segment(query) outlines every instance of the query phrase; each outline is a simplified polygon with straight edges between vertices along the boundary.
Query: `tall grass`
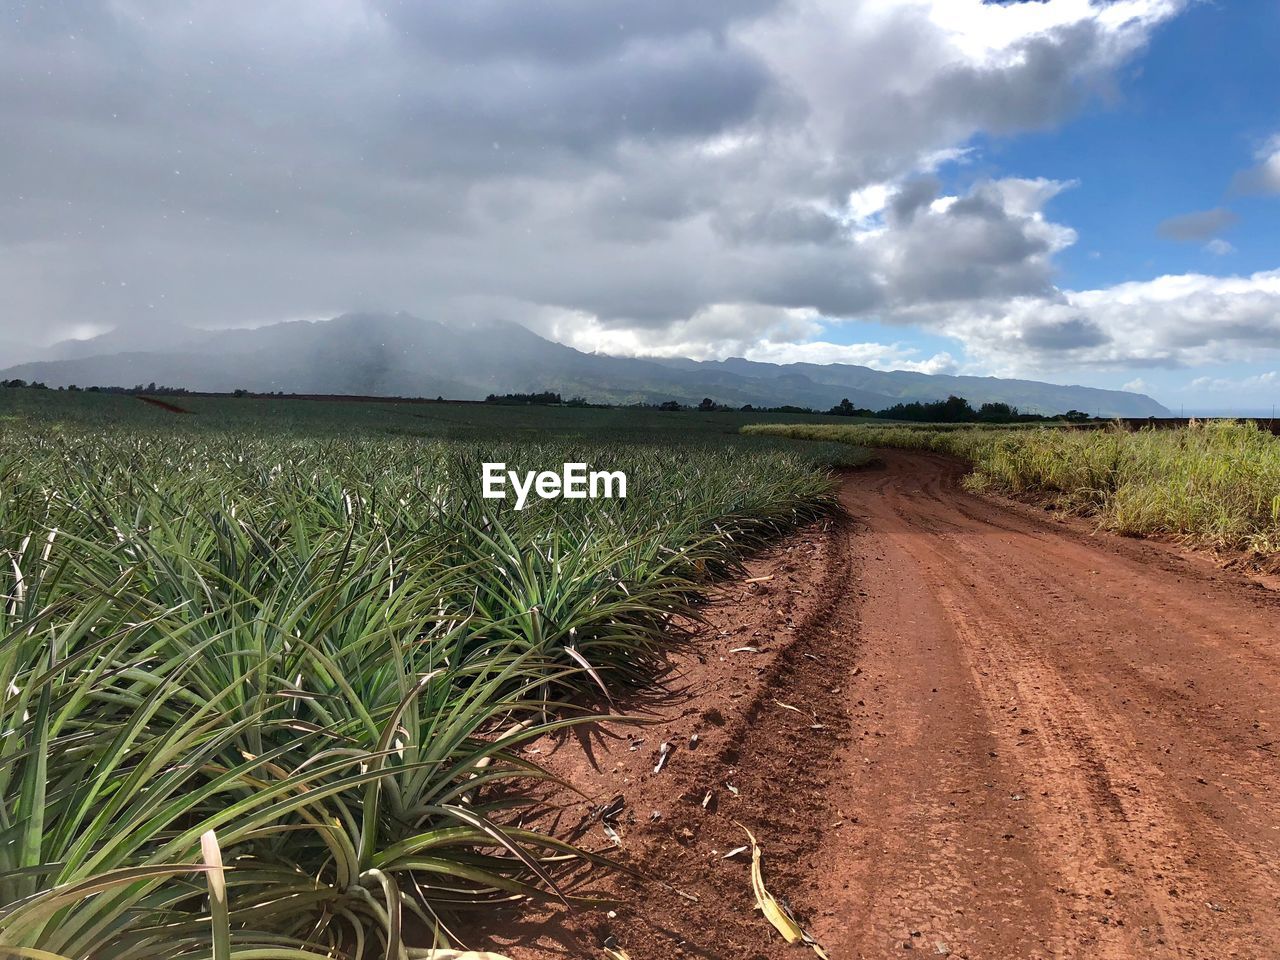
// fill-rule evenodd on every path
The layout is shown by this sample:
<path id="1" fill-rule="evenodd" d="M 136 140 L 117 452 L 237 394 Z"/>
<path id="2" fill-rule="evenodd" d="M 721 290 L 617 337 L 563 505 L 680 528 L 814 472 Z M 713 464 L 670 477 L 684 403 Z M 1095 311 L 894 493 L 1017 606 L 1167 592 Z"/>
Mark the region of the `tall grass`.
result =
<path id="1" fill-rule="evenodd" d="M 750 426 L 743 429 L 753 434 L 935 451 L 962 457 L 973 464 L 973 472 L 966 481 L 974 488 L 1052 496 L 1066 508 L 1096 517 L 1104 528 L 1131 535 L 1169 534 L 1209 547 L 1248 550 L 1272 560 L 1280 556 L 1280 438 L 1242 421 L 1205 421 L 1178 430 L 1068 430 L 1048 428 L 1009 430 L 960 429 L 948 431 L 856 426 Z"/>
<path id="2" fill-rule="evenodd" d="M 546 775 L 520 753 L 523 742 L 589 716 L 582 705 L 650 676 L 665 655 L 671 618 L 694 611 L 698 585 L 774 534 L 819 515 L 830 506 L 828 476 L 805 457 L 776 451 L 574 443 L 486 445 L 420 439 L 56 424 L 40 430 L 15 417 L 0 424 L 0 955 L 45 958 L 397 958 L 430 955 L 405 941 L 412 926 L 434 945 L 452 945 L 456 913 L 521 898 L 565 896 L 563 872 L 592 855 L 519 825 L 524 785 Z M 481 458 L 534 470 L 580 459 L 628 472 L 630 500 L 535 502 L 523 512 L 478 497 Z"/>

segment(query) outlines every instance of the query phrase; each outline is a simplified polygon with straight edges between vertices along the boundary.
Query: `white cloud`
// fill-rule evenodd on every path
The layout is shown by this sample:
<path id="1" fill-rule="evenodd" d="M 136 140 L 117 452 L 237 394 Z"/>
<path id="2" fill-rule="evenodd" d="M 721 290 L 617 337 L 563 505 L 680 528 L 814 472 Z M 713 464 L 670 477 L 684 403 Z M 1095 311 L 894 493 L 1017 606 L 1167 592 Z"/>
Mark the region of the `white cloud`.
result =
<path id="1" fill-rule="evenodd" d="M 545 311 L 529 325 L 540 333 L 581 350 L 622 356 L 687 357 L 693 359 L 722 359 L 732 356 L 747 356 L 762 344 L 774 341 L 786 343 L 811 339 L 822 330 L 821 317 L 813 310 L 724 303 L 708 305 L 687 319 L 659 328 L 609 326 L 597 316 L 579 311 Z"/>
<path id="2" fill-rule="evenodd" d="M 1245 276 L 1219 277 L 1201 274 L 1171 275 L 1094 290 L 1054 291 L 1050 294 L 954 305 L 950 311 L 914 311 L 911 317 L 918 322 L 932 322 L 964 341 L 970 358 L 1004 374 L 1046 372 L 1070 367 L 1177 367 L 1249 361 L 1280 355 L 1280 269 Z"/>
<path id="3" fill-rule="evenodd" d="M 686 319 L 642 325 L 590 311 L 521 306 L 534 329 L 579 348 L 626 355 L 689 356 L 701 359 L 737 356 L 778 361 L 849 362 L 879 367 L 939 372 L 959 366 L 949 354 L 926 358 L 892 344 L 838 345 L 821 340 L 824 326 L 839 320 L 873 319 L 883 323 L 920 326 L 963 343 L 965 371 L 1062 378 L 1067 369 L 1188 366 L 1237 362 L 1280 354 L 1280 270 L 1242 276 L 1170 275 L 1093 290 L 1063 290 L 1055 285 L 1053 256 L 1074 242 L 1074 231 L 1047 218 L 1042 207 L 1069 184 L 1044 180 L 981 181 L 963 196 L 935 197 L 937 182 L 924 178 L 864 194 L 859 220 L 872 225 L 846 225 L 848 248 L 823 257 L 806 250 L 800 259 L 767 240 L 773 258 L 742 284 L 762 300 L 777 294 L 782 282 L 808 269 L 807 297 L 822 308 L 762 304 L 758 301 L 718 302 L 697 309 Z M 765 243 L 745 231 L 740 243 Z M 690 285 L 699 283 L 697 271 L 688 274 Z M 673 272 L 687 265 L 672 262 Z"/>
<path id="4" fill-rule="evenodd" d="M 1077 25 L 1084 20 L 1092 20 L 1108 29 L 1115 46 L 1131 48 L 1143 42 L 1145 31 L 1178 9 L 1181 4 L 1164 0 L 1128 0 L 1102 5 L 1080 2 L 1044 2 L 1001 5 L 975 0 L 929 0 L 931 19 L 949 33 L 957 47 L 973 58 L 999 64 L 1010 57 L 1020 41 L 1027 37 Z M 892 2 L 881 5 L 892 7 Z"/>
<path id="5" fill-rule="evenodd" d="M 1199 377 L 1192 380 L 1187 389 L 1192 391 L 1252 395 L 1268 394 L 1274 397 L 1280 390 L 1280 372 L 1270 371 L 1265 373 L 1242 378 L 1225 378 Z"/>
<path id="6" fill-rule="evenodd" d="M 1240 193 L 1255 194 L 1280 193 L 1280 132 L 1268 139 L 1255 153 L 1257 165 L 1237 174 L 1233 181 L 1233 189 Z"/>
<path id="7" fill-rule="evenodd" d="M 908 370 L 926 373 L 954 373 L 960 365 L 952 355 L 943 351 L 926 357 L 920 350 L 907 344 L 870 342 L 842 344 L 816 339 L 824 330 L 823 318 L 814 311 L 763 307 L 747 304 L 715 304 L 675 327 L 674 332 L 608 328 L 597 317 L 583 313 L 548 311 L 531 324 L 538 331 L 584 351 L 623 356 L 684 357 L 701 360 L 719 360 L 737 356 L 755 361 L 776 363 L 855 364 L 882 370 Z"/>
<path id="8" fill-rule="evenodd" d="M 1145 394 L 1150 392 L 1152 388 L 1146 381 L 1139 377 L 1124 383 L 1120 389 L 1132 392 Z"/>
<path id="9" fill-rule="evenodd" d="M 750 360 L 776 363 L 851 364 L 865 366 L 880 370 L 905 370 L 929 374 L 956 373 L 959 366 L 955 358 L 945 351 L 921 358 L 919 350 L 896 343 L 892 344 L 874 343 L 839 344 L 822 341 L 813 341 L 804 343 L 776 342 L 765 340 L 747 350 L 744 356 Z"/>
<path id="10" fill-rule="evenodd" d="M 913 209 L 903 191 L 945 163 L 967 159 L 975 136 L 1053 127 L 1112 84 L 1159 24 L 1186 5 L 1174 0 L 1060 0 L 1005 4 L 965 0 L 650 0 L 395 4 L 387 0 L 280 0 L 255 6 L 199 0 L 85 0 L 67 9 L 48 4 L 0 21 L 0 128 L 24 149 L 0 152 L 0 283 L 7 297 L 0 333 L 20 339 L 64 336 L 72 323 L 233 326 L 264 317 L 333 314 L 349 309 L 405 309 L 430 316 L 450 315 L 480 297 L 501 299 L 518 318 L 576 344 L 619 350 L 706 354 L 732 344 L 813 340 L 810 316 L 896 316 L 1021 297 L 1053 298 L 1052 256 L 1075 236 L 1040 212 L 1060 182 L 1003 179 Z M 894 196 L 914 215 L 888 224 Z"/>
<path id="11" fill-rule="evenodd" d="M 875 183 L 851 192 L 848 197 L 847 204 L 846 222 L 858 229 L 869 230 L 880 225 L 879 217 L 885 211 L 895 186 L 890 183 Z"/>
<path id="12" fill-rule="evenodd" d="M 1221 238 L 1214 238 L 1206 243 L 1204 249 L 1208 252 L 1216 256 L 1225 256 L 1235 252 L 1235 247 L 1227 241 Z"/>

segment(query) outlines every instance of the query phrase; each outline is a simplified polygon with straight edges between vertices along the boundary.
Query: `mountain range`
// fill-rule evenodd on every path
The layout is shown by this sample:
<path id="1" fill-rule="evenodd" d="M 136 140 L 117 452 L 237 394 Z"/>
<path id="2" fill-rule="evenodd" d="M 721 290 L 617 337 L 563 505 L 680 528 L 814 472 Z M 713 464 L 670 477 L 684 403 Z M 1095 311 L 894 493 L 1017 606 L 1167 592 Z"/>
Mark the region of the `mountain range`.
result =
<path id="1" fill-rule="evenodd" d="M 624 357 L 585 353 L 548 340 L 513 322 L 445 323 L 401 314 L 347 314 L 328 321 L 295 321 L 247 329 L 210 331 L 179 327 L 141 332 L 123 327 L 91 339 L 63 341 L 37 353 L 37 358 L 0 369 L 0 378 L 43 382 L 51 386 L 129 386 L 152 383 L 204 392 L 270 392 L 479 399 L 491 393 L 552 391 L 598 402 L 697 402 L 706 397 L 730 405 L 830 407 L 847 398 L 854 406 L 880 409 L 899 402 L 938 400 L 955 393 L 977 406 L 985 402 L 1006 402 L 1027 412 L 1054 413 L 1075 409 L 1102 416 L 1168 416 L 1169 411 L 1150 397 L 1136 393 L 1022 380 L 878 370 L 852 364 L 768 363 L 735 358 L 718 361 Z M 16 355 L 0 342 L 0 366 Z"/>

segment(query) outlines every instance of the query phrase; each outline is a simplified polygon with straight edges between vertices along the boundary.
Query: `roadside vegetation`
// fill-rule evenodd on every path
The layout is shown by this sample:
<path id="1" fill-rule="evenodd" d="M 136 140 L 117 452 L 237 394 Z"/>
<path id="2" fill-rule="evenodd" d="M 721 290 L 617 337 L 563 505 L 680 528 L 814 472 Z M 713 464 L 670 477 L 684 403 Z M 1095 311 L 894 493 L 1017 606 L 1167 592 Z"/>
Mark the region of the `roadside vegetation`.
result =
<path id="1" fill-rule="evenodd" d="M 606 411 L 560 411 L 589 419 L 537 443 L 498 436 L 501 419 L 442 424 L 387 405 L 316 404 L 180 398 L 185 417 L 123 396 L 79 395 L 47 408 L 0 406 L 0 956 L 129 960 L 424 957 L 452 944 L 459 912 L 532 898 L 572 896 L 564 879 L 595 856 L 521 825 L 529 787 L 544 775 L 520 749 L 529 740 L 608 710 L 615 692 L 651 678 L 672 641 L 672 619 L 695 612 L 700 587 L 769 539 L 830 509 L 831 482 L 823 453 L 791 441 L 687 430 L 677 446 L 653 444 L 654 435 L 580 439 Z M 629 474 L 628 500 L 537 501 L 524 511 L 479 496 L 482 460 L 540 469 L 575 460 Z M 442 406 L 429 412 L 464 419 L 472 413 Z"/>
<path id="2" fill-rule="evenodd" d="M 962 457 L 974 466 L 966 481 L 972 488 L 1051 497 L 1062 508 L 1095 517 L 1103 527 L 1127 535 L 1172 535 L 1206 547 L 1247 550 L 1272 561 L 1280 557 L 1280 439 L 1248 422 L 1205 421 L 1180 429 L 1073 429 L 1026 427 L 1011 429 L 971 427 L 930 428 L 877 426 L 757 425 L 743 428 L 749 435 L 846 442 L 864 447 L 891 447 L 934 451 Z"/>

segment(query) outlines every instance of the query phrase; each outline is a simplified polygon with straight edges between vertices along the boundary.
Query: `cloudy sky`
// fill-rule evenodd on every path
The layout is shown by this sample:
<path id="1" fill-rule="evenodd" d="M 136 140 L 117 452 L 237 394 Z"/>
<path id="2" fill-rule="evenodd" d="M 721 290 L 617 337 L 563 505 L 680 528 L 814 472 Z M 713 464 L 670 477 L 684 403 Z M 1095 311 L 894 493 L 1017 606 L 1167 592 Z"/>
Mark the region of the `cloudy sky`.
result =
<path id="1" fill-rule="evenodd" d="M 1174 409 L 1266 408 L 1280 400 L 1280 10 L 1277 0 L 1051 0 L 1001 3 L 964 0 L 476 0 L 455 3 L 379 0 L 8 0 L 0 27 L 0 353 L 130 324 L 141 341 L 169 324 L 224 328 L 382 308 L 435 317 L 504 316 L 581 349 L 619 353 L 857 362 L 885 368 L 1023 376 L 1147 391 Z"/>

